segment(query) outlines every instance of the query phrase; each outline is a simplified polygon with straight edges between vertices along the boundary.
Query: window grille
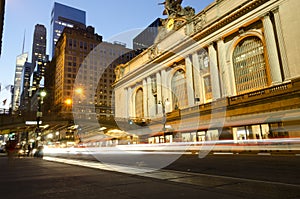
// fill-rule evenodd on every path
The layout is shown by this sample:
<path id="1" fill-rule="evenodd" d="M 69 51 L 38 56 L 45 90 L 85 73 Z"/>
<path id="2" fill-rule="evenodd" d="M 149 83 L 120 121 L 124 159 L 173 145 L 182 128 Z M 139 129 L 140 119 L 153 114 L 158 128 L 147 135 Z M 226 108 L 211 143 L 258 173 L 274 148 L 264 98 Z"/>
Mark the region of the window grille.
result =
<path id="1" fill-rule="evenodd" d="M 143 91 L 141 87 L 140 89 L 138 89 L 136 94 L 135 101 L 136 116 L 137 118 L 141 118 L 144 117 L 144 113 L 143 100 Z"/>
<path id="2" fill-rule="evenodd" d="M 261 40 L 257 37 L 251 36 L 253 37 L 248 37 L 242 40 L 236 47 L 233 54 L 233 64 L 237 94 L 241 94 L 252 91 L 260 89 L 266 87 L 268 83 L 266 71 L 266 66 L 264 50 L 263 44 Z"/>
<path id="3" fill-rule="evenodd" d="M 200 69 L 200 73 L 203 80 L 204 89 L 205 95 L 205 100 L 210 100 L 212 97 L 212 87 L 211 83 L 210 68 L 209 58 L 207 49 L 204 49 L 204 48 L 199 51 L 198 52 L 198 58 Z"/>
<path id="4" fill-rule="evenodd" d="M 171 82 L 172 88 L 172 95 L 173 109 L 181 108 L 187 106 L 188 104 L 187 94 L 187 90 L 186 79 L 184 70 L 181 69 L 176 71 L 172 79 L 172 84 Z"/>

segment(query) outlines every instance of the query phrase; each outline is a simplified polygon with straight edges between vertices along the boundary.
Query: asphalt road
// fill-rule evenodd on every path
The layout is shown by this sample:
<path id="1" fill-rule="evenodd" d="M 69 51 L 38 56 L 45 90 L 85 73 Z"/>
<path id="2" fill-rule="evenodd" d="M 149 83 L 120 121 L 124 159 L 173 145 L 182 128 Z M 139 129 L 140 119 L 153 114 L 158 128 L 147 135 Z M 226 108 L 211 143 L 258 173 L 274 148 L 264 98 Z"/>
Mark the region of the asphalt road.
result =
<path id="1" fill-rule="evenodd" d="M 247 154 L 249 155 L 209 155 L 203 158 L 199 158 L 195 155 L 185 155 L 181 157 L 165 168 L 173 170 L 184 171 L 198 173 L 216 175 L 250 179 L 257 180 L 275 182 L 286 183 L 291 184 L 300 185 L 300 156 L 290 155 L 275 155 L 271 156 L 267 155 Z"/>
<path id="2" fill-rule="evenodd" d="M 126 153 L 120 154 L 96 154 L 92 155 L 74 154 L 69 154 L 54 154 L 60 157 L 64 157 L 74 159 L 82 159 L 102 162 L 105 163 L 138 167 L 146 167 L 158 169 L 164 169 L 194 173 L 214 175 L 248 179 L 284 183 L 300 185 L 300 157 L 293 154 L 288 155 L 284 154 L 270 155 L 259 155 L 255 153 L 249 154 L 218 155 L 210 154 L 200 159 L 197 155 L 160 154 L 130 154 Z"/>
<path id="3" fill-rule="evenodd" d="M 169 178 L 160 179 L 146 176 L 131 175 L 120 173 L 100 170 L 48 161 L 42 159 L 30 158 L 17 158 L 9 159 L 5 157 L 0 157 L 0 186 L 1 198 L 10 199 L 42 199 L 53 198 L 58 199 L 62 198 L 67 199 L 85 199 L 94 198 L 109 199 L 113 198 L 120 199 L 140 199 L 181 198 L 220 198 L 224 199 L 247 198 L 253 198 L 258 195 L 254 193 L 246 195 L 231 189 L 217 189 L 216 186 L 204 186 L 185 183 L 180 182 L 180 176 Z M 178 183 L 175 179 L 179 179 Z"/>
<path id="4" fill-rule="evenodd" d="M 300 160 L 300 156 L 293 154 L 275 154 L 277 155 L 251 153 L 253 154 L 231 154 L 233 155 L 220 154 L 216 155 L 210 154 L 200 159 L 197 155 L 187 155 L 177 156 L 173 154 L 143 154 L 142 159 L 140 154 L 101 154 L 93 155 L 73 154 L 63 154 L 64 158 L 71 159 L 79 159 L 91 161 L 100 164 L 113 164 L 137 168 L 137 169 L 150 167 L 153 160 L 152 166 L 158 166 L 157 161 L 162 161 L 167 162 L 174 158 L 174 161 L 164 167 L 158 168 L 148 173 L 137 174 L 137 176 L 148 177 L 161 180 L 181 183 L 190 185 L 194 185 L 199 188 L 204 188 L 213 189 L 216 191 L 228 191 L 237 194 L 242 194 L 244 198 L 300 198 L 300 180 L 299 176 L 300 170 L 299 166 Z M 79 162 L 75 164 L 81 165 L 86 163 Z M 212 195 L 208 198 L 214 198 Z M 141 159 L 146 161 L 141 162 Z M 115 170 L 113 167 L 111 170 Z"/>
<path id="5" fill-rule="evenodd" d="M 300 182 L 299 173 L 300 157 L 294 154 L 260 155 L 256 154 L 230 155 L 215 155 L 211 154 L 201 158 L 196 155 L 187 155 L 177 156 L 168 154 L 150 155 L 143 154 L 143 160 L 148 160 L 142 163 L 140 155 L 134 154 L 121 155 L 117 154 L 102 154 L 97 156 L 78 154 L 60 154 L 62 164 L 49 159 L 25 158 L 14 158 L 0 157 L 0 186 L 1 198 L 34 198 L 281 198 L 300 198 Z M 174 159 L 174 157 L 179 157 L 165 167 L 152 170 L 146 170 L 139 173 L 138 169 L 149 168 L 151 160 L 157 161 Z M 109 163 L 120 165 L 124 169 L 118 170 L 113 166 L 106 168 Z M 67 160 L 78 166 L 70 165 Z M 73 159 L 82 159 L 77 162 Z"/>

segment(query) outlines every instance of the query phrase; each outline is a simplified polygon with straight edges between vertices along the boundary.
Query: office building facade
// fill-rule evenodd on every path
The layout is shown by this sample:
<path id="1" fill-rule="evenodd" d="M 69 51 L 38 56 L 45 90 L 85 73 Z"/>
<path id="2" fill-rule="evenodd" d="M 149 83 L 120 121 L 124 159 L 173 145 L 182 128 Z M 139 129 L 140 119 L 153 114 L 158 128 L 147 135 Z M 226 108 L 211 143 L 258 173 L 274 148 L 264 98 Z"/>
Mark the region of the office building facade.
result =
<path id="1" fill-rule="evenodd" d="M 53 110 L 62 113 L 71 114 L 72 108 L 72 99 L 74 88 L 74 83 L 78 72 L 81 65 L 85 65 L 82 67 L 87 67 L 85 59 L 94 48 L 102 41 L 102 37 L 94 32 L 94 28 L 90 26 L 86 28 L 79 27 L 69 28 L 70 27 L 65 28 L 62 34 L 57 43 L 55 54 L 55 74 L 54 97 L 54 105 L 57 110 Z"/>
<path id="2" fill-rule="evenodd" d="M 80 26 L 82 25 L 84 27 L 86 23 L 86 15 L 85 11 L 84 11 L 68 6 L 55 2 L 51 13 L 50 36 L 50 58 L 54 57 L 56 43 L 61 35 L 62 35 L 62 32 L 65 27 L 70 27 L 70 28 L 74 27 L 74 25 Z"/>
<path id="3" fill-rule="evenodd" d="M 30 94 L 30 110 L 32 111 L 36 111 L 38 107 L 38 103 L 37 105 L 39 92 L 43 90 L 45 86 L 45 74 L 46 66 L 48 62 L 48 55 L 47 55 L 40 58 L 36 61 L 36 67 L 34 71 L 33 71 L 31 75 Z"/>
<path id="4" fill-rule="evenodd" d="M 32 61 L 31 59 L 32 67 L 32 72 L 34 71 L 36 66 L 37 66 L 37 62 L 45 57 L 46 57 L 46 49 L 47 37 L 46 30 L 45 26 L 40 24 L 36 24 L 35 26 L 33 38 L 32 49 L 32 56 L 31 54 Z"/>
<path id="5" fill-rule="evenodd" d="M 0 3 L 0 54 L 1 56 L 2 48 L 2 40 L 4 27 L 4 23 L 5 9 L 5 0 L 2 0 Z"/>
<path id="6" fill-rule="evenodd" d="M 141 52 L 126 48 L 125 44 L 118 42 L 113 43 L 102 41 L 102 37 L 96 33 L 93 27 L 89 26 L 86 28 L 77 27 L 71 28 L 65 28 L 61 37 L 58 42 L 56 47 L 55 62 L 57 64 L 50 63 L 47 73 L 54 70 L 49 67 L 55 67 L 54 97 L 54 107 L 58 109 L 57 112 L 62 114 L 74 116 L 74 119 L 111 119 L 114 115 L 114 107 L 113 90 L 112 85 L 115 80 L 115 76 L 114 69 L 118 64 L 125 63 Z"/>
<path id="7" fill-rule="evenodd" d="M 28 53 L 26 52 L 27 53 L 23 53 L 16 57 L 16 64 L 14 81 L 14 85 L 12 99 L 12 113 L 14 114 L 18 114 L 20 106 L 21 89 L 22 79 L 22 74 L 24 66 L 28 59 Z"/>
<path id="8" fill-rule="evenodd" d="M 133 48 L 134 50 L 141 49 L 146 49 L 153 45 L 158 34 L 159 30 L 159 29 L 162 25 L 162 19 L 160 18 L 158 18 L 153 22 L 144 30 L 136 36 L 133 40 Z"/>
<path id="9" fill-rule="evenodd" d="M 22 77 L 20 91 L 21 95 L 20 100 L 20 109 L 21 113 L 28 112 L 30 109 L 30 79 L 32 67 L 32 64 L 28 62 L 25 62 L 22 72 Z"/>

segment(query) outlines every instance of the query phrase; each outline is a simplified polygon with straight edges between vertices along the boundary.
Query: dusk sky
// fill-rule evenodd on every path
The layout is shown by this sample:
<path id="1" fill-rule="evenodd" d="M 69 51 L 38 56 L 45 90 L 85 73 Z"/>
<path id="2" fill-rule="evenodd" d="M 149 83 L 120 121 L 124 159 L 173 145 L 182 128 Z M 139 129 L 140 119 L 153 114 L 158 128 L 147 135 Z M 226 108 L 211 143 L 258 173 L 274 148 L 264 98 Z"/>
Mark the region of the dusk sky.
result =
<path id="1" fill-rule="evenodd" d="M 140 32 L 150 24 L 158 17 L 167 18 L 162 13 L 164 9 L 164 5 L 157 5 L 165 0 L 111 0 L 107 1 L 103 0 L 57 0 L 56 2 L 86 11 L 86 24 L 95 27 L 96 33 L 103 36 L 103 41 L 118 41 L 127 43 L 127 47 L 132 47 L 132 39 Z M 34 27 L 37 24 L 43 24 L 47 29 L 47 54 L 49 54 L 50 22 L 50 14 L 55 0 L 6 0 L 2 49 L 2 53 L 0 59 L 0 66 L 1 70 L 0 77 L 1 88 L 0 99 L 0 108 L 3 108 L 2 101 L 8 98 L 10 102 L 10 93 L 3 88 L 8 85 L 13 84 L 16 62 L 16 57 L 22 53 L 24 33 L 25 33 L 25 39 L 24 52 L 29 52 L 29 62 L 31 59 L 32 43 Z M 195 8 L 197 14 L 215 0 L 183 0 L 182 7 L 189 6 Z"/>

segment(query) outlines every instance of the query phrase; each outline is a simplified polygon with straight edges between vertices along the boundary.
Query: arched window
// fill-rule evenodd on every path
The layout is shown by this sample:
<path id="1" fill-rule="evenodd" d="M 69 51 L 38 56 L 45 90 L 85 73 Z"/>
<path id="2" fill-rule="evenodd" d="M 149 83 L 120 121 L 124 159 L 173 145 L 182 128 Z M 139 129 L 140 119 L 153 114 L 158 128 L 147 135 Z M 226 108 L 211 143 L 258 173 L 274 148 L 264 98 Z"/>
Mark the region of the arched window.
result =
<path id="1" fill-rule="evenodd" d="M 188 105 L 187 93 L 187 89 L 185 73 L 184 70 L 180 69 L 178 70 L 177 70 L 172 78 L 171 86 L 172 88 L 172 99 L 173 105 L 172 103 L 173 109 L 176 109 L 184 107 Z"/>
<path id="2" fill-rule="evenodd" d="M 136 116 L 137 118 L 141 118 L 144 117 L 144 113 L 143 98 L 143 89 L 141 88 L 139 88 L 136 93 L 135 100 L 135 106 Z"/>
<path id="3" fill-rule="evenodd" d="M 233 53 L 233 65 L 235 78 L 236 88 L 237 94 L 240 94 L 263 88 L 268 85 L 268 81 L 266 71 L 266 64 L 263 43 L 258 37 L 252 36 L 244 39 L 239 42 L 235 49 Z"/>

